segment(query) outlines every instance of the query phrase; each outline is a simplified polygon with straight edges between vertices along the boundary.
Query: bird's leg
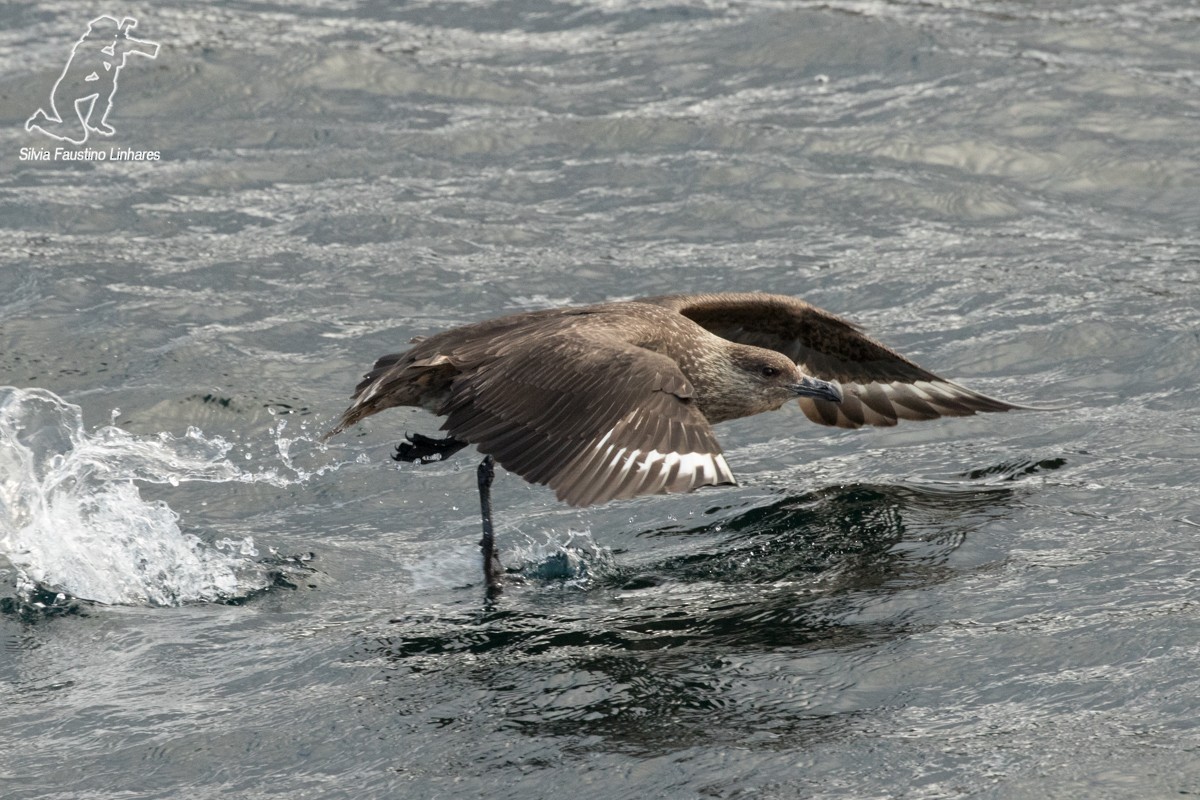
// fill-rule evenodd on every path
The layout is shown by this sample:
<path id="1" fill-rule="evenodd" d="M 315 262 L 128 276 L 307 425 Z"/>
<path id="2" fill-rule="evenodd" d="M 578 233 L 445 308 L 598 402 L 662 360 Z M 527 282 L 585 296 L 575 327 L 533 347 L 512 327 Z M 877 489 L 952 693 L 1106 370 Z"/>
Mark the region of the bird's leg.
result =
<path id="1" fill-rule="evenodd" d="M 440 439 L 430 437 L 417 433 L 405 435 L 406 441 L 398 444 L 392 458 L 397 461 L 423 464 L 445 459 L 467 446 L 467 443 L 457 440 L 450 436 Z"/>
<path id="2" fill-rule="evenodd" d="M 477 475 L 481 506 L 482 530 L 481 548 L 485 581 L 489 592 L 498 591 L 502 586 L 500 578 L 503 569 L 495 550 L 490 491 L 494 473 L 494 463 L 492 457 L 488 454 L 478 466 Z"/>

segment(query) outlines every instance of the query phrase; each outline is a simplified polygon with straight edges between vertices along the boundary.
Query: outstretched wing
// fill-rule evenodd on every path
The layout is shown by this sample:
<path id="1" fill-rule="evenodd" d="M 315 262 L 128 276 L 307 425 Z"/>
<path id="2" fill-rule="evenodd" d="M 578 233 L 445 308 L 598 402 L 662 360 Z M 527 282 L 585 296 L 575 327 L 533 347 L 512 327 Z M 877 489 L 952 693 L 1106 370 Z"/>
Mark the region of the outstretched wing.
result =
<path id="1" fill-rule="evenodd" d="M 1035 408 L 1011 403 L 975 391 L 938 376 L 863 333 L 857 325 L 800 300 L 784 296 L 754 293 L 658 296 L 637 301 L 671 308 L 717 335 L 732 341 L 776 350 L 793 359 L 806 374 L 841 385 L 844 397 L 840 403 L 816 398 L 802 398 L 797 401 L 808 418 L 817 423 L 848 428 L 865 425 L 892 426 L 900 419 L 917 420 Z"/>
<path id="2" fill-rule="evenodd" d="M 672 359 L 620 341 L 567 331 L 515 341 L 454 379 L 447 400 L 438 413 L 448 416 L 442 427 L 454 438 L 476 444 L 481 452 L 492 455 L 502 466 L 530 481 L 550 485 L 560 499 L 578 507 L 647 494 L 687 492 L 700 486 L 736 483 L 707 420 L 692 402 L 692 387 Z"/>
<path id="3" fill-rule="evenodd" d="M 463 367 L 483 363 L 527 336 L 530 324 L 556 317 L 567 317 L 575 313 L 570 309 L 549 309 L 493 319 L 454 328 L 429 337 L 418 337 L 411 340 L 413 347 L 406 351 L 381 356 L 355 388 L 351 403 L 333 428 L 321 437 L 323 442 L 363 419 L 388 408 L 400 406 L 417 406 L 435 410 L 442 396 Z"/>

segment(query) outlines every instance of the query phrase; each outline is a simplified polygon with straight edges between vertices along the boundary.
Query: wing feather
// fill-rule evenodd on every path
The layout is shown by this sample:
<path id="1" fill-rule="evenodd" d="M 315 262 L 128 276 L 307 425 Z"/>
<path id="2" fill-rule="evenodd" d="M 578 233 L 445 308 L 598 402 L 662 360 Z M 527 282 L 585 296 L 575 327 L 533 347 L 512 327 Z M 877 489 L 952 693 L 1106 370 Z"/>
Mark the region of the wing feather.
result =
<path id="1" fill-rule="evenodd" d="M 473 443 L 508 469 L 532 482 L 548 484 L 562 500 L 581 506 L 649 493 L 684 492 L 701 486 L 735 482 L 709 424 L 690 400 L 692 387 L 673 360 L 622 341 L 567 328 L 521 341 L 516 339 L 456 376 L 439 414 L 447 416 L 442 428 L 455 438 Z"/>
<path id="2" fill-rule="evenodd" d="M 1052 410 L 1010 402 L 985 395 L 934 374 L 864 333 L 856 324 L 795 298 L 759 293 L 732 293 L 704 295 L 668 295 L 637 300 L 673 309 L 716 335 L 733 341 L 775 350 L 793 359 L 806 374 L 840 385 L 844 395 L 842 403 L 803 397 L 798 402 L 808 419 L 821 424 L 848 428 L 895 425 L 898 420 L 921 420 L 1014 410 Z"/>

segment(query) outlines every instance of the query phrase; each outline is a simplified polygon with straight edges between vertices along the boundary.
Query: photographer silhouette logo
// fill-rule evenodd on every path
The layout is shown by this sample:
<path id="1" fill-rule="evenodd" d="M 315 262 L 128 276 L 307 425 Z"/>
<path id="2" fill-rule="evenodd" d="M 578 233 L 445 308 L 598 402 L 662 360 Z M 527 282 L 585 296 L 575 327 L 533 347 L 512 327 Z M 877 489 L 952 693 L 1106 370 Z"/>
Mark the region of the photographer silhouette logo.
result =
<path id="1" fill-rule="evenodd" d="M 131 55 L 157 59 L 160 44 L 131 37 L 129 32 L 138 25 L 136 19 L 127 17 L 119 21 L 111 16 L 100 16 L 90 22 L 87 30 L 73 47 L 66 65 L 51 92 L 49 110 L 39 108 L 24 124 L 27 131 L 38 131 L 52 138 L 78 145 L 86 143 L 89 135 L 112 136 L 116 130 L 107 122 L 118 86 L 117 78 Z"/>

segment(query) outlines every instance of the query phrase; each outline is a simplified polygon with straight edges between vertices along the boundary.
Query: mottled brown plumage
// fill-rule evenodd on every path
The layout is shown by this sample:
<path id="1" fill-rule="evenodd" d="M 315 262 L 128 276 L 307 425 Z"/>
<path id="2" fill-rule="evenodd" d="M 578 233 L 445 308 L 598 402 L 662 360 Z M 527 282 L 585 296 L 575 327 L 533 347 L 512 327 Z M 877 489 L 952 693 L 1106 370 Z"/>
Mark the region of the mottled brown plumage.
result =
<path id="1" fill-rule="evenodd" d="M 326 438 L 377 412 L 395 406 L 419 406 L 446 418 L 442 428 L 451 435 L 443 449 L 450 453 L 468 443 L 531 482 L 548 484 L 563 501 L 582 506 L 646 494 L 689 491 L 700 486 L 735 483 L 711 427 L 715 423 L 778 408 L 794 398 L 814 422 L 850 428 L 1028 407 L 989 397 L 941 378 L 867 336 L 855 324 L 789 296 L 747 293 L 665 296 L 583 307 L 532 311 L 460 327 L 417 341 L 407 352 L 381 357 L 355 390 L 354 402 Z"/>

